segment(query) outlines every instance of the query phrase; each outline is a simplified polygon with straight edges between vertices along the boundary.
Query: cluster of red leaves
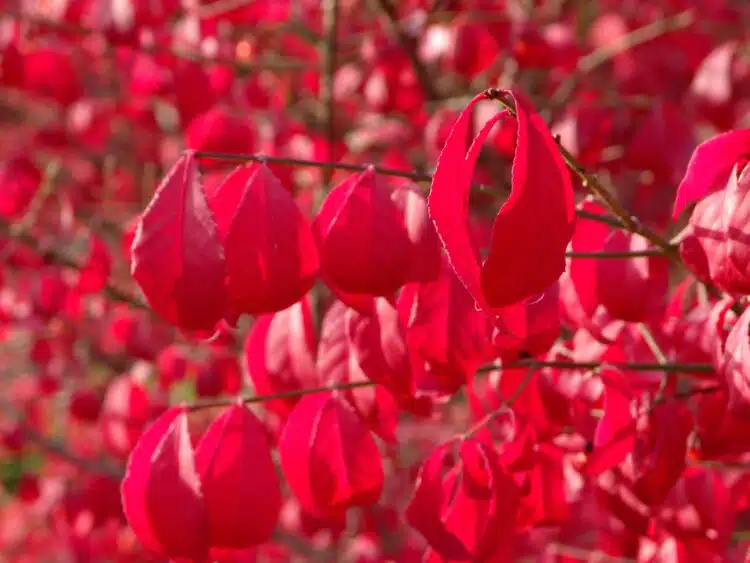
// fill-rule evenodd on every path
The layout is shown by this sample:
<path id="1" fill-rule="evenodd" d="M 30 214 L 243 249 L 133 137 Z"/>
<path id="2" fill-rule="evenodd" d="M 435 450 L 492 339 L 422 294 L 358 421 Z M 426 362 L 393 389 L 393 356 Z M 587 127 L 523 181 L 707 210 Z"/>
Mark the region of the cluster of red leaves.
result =
<path id="1" fill-rule="evenodd" d="M 750 460 L 750 264 L 748 214 L 750 132 L 744 119 L 749 95 L 744 3 L 727 0 L 570 3 L 510 0 L 286 2 L 67 0 L 56 2 L 5 2 L 0 17 L 0 286 L 0 346 L 5 359 L 0 387 L 0 550 L 11 561 L 259 561 L 458 562 L 633 560 L 646 562 L 743 561 L 749 554 L 750 483 L 744 470 Z M 586 195 L 591 186 L 610 190 L 622 209 Z M 337 5 L 338 42 L 331 40 L 325 4 Z M 454 104 L 443 99 L 481 91 Z M 483 89 L 513 82 L 510 90 Z M 417 184 L 431 177 L 429 193 Z"/>

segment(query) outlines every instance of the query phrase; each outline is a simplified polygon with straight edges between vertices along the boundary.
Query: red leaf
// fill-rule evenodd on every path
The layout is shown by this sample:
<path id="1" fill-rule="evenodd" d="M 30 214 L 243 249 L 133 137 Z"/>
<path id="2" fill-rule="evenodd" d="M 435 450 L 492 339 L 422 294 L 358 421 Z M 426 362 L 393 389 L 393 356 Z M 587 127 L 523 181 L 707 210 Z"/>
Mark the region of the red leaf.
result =
<path id="1" fill-rule="evenodd" d="M 347 318 L 349 309 L 340 301 L 335 301 L 326 313 L 321 324 L 321 338 L 318 348 L 317 371 L 327 384 L 337 384 L 370 381 L 355 358 L 354 351 L 347 334 Z M 373 385 L 372 387 L 347 390 L 341 394 L 372 431 L 388 442 L 396 442 L 396 433 L 400 410 L 392 393 L 381 385 Z"/>
<path id="2" fill-rule="evenodd" d="M 693 427 L 693 418 L 688 408 L 680 402 L 671 401 L 666 403 L 649 406 L 651 410 L 638 420 L 638 431 L 636 435 L 632 454 L 635 477 L 634 492 L 642 501 L 650 506 L 655 506 L 662 503 L 685 469 L 688 437 Z"/>
<path id="3" fill-rule="evenodd" d="M 507 531 L 509 536 L 515 526 L 518 504 L 518 493 L 512 480 L 504 473 L 493 450 L 484 444 L 474 440 L 466 440 L 460 443 L 457 463 L 443 478 L 442 474 L 449 449 L 455 445 L 450 442 L 435 449 L 420 470 L 414 493 L 406 511 L 407 521 L 425 537 L 431 548 L 445 560 L 504 561 L 512 551 L 512 544 L 505 538 L 500 542 L 497 536 L 499 530 Z"/>
<path id="4" fill-rule="evenodd" d="M 382 385 L 392 393 L 399 405 L 419 415 L 427 415 L 431 409 L 429 398 L 424 396 L 416 397 L 416 388 L 412 361 L 407 348 L 404 328 L 398 316 L 397 310 L 384 298 L 375 298 L 374 303 L 375 311 L 370 314 L 360 313 L 353 309 L 348 309 L 345 318 L 345 328 L 349 344 L 352 348 L 352 356 L 368 379 Z"/>
<path id="5" fill-rule="evenodd" d="M 403 213 L 405 226 L 413 247 L 412 254 L 413 258 L 411 268 L 406 280 L 412 282 L 428 282 L 436 279 L 440 275 L 442 260 L 442 251 L 440 241 L 428 213 L 427 203 L 419 188 L 413 185 L 405 184 L 393 191 L 391 196 L 393 201 Z"/>
<path id="6" fill-rule="evenodd" d="M 186 557 L 200 562 L 206 556 L 208 548 L 207 516 L 197 472 L 195 468 L 186 412 L 182 407 L 173 407 L 160 416 L 143 435 L 131 454 L 126 475 L 121 486 L 123 505 L 126 517 L 137 537 L 147 549 L 163 557 L 172 558 Z"/>
<path id="7" fill-rule="evenodd" d="M 613 370 L 609 370 L 602 374 L 605 385 L 604 414 L 597 425 L 594 437 L 594 451 L 587 461 L 586 472 L 590 475 L 597 475 L 619 464 L 633 449 L 635 437 L 635 423 L 630 404 L 630 394 L 628 382 L 621 373 Z"/>
<path id="8" fill-rule="evenodd" d="M 598 264 L 599 260 L 574 258 L 570 260 L 569 273 L 582 307 L 587 316 L 591 317 L 599 305 L 598 292 L 600 279 L 598 275 Z M 600 222 L 584 218 L 577 221 L 574 235 L 571 240 L 571 251 L 585 253 L 600 252 L 611 231 L 608 226 Z M 598 203 L 588 200 L 581 205 L 582 210 L 590 213 L 603 214 L 606 210 Z"/>
<path id="9" fill-rule="evenodd" d="M 211 546 L 230 549 L 244 549 L 266 542 L 274 531 L 281 509 L 281 495 L 280 484 L 272 458 L 264 427 L 242 403 L 234 405 L 213 421 L 201 440 L 196 451 L 196 464 L 201 480 L 209 522 Z"/>
<path id="10" fill-rule="evenodd" d="M 684 177 L 679 185 L 673 211 L 673 219 L 677 217 L 688 205 L 705 197 L 711 193 L 722 188 L 726 183 L 733 168 L 739 159 L 750 155 L 750 129 L 742 129 L 720 134 L 700 144 L 693 153 L 690 160 Z"/>
<path id="11" fill-rule="evenodd" d="M 548 288 L 545 292 L 534 299 L 525 301 L 499 311 L 494 320 L 493 344 L 497 353 L 505 361 L 512 361 L 522 355 L 537 357 L 547 352 L 557 339 L 560 333 L 559 289 L 557 283 Z"/>
<path id="12" fill-rule="evenodd" d="M 78 290 L 83 294 L 92 294 L 100 292 L 106 287 L 109 277 L 111 269 L 111 257 L 107 248 L 102 240 L 93 233 L 90 237 L 90 247 L 88 256 L 84 265 L 79 271 L 78 286 Z"/>
<path id="13" fill-rule="evenodd" d="M 172 168 L 163 180 L 140 220 L 133 243 L 131 273 L 156 313 L 166 321 L 187 330 L 212 330 L 217 322 L 224 316 L 226 297 L 224 285 L 225 271 L 224 257 L 216 225 L 201 185 L 193 151 L 188 151 Z"/>
<path id="14" fill-rule="evenodd" d="M 0 193 L 0 216 L 8 220 L 18 219 L 23 216 L 38 190 L 42 179 L 42 173 L 27 156 L 18 156 L 4 161 L 0 165 L 0 183 L 3 187 Z"/>
<path id="15" fill-rule="evenodd" d="M 593 317 L 599 306 L 603 306 L 611 317 L 631 322 L 641 322 L 658 316 L 665 308 L 669 277 L 669 264 L 666 258 L 661 256 L 649 256 L 623 259 L 572 258 L 570 262 L 570 276 L 587 317 Z M 611 253 L 644 250 L 651 245 L 643 236 L 615 231 L 597 221 L 582 219 L 576 223 L 576 231 L 571 243 L 574 252 L 594 253 L 599 252 Z M 603 210 L 599 204 L 588 202 L 581 207 L 588 212 L 599 213 Z"/>
<path id="16" fill-rule="evenodd" d="M 249 121 L 233 114 L 225 106 L 215 106 L 194 118 L 186 130 L 186 146 L 197 151 L 224 153 L 251 153 L 255 149 L 256 139 L 256 133 Z"/>
<path id="17" fill-rule="evenodd" d="M 430 546 L 443 557 L 449 559 L 469 559 L 470 555 L 453 530 L 448 529 L 445 525 L 441 512 L 446 502 L 444 498 L 443 477 L 442 473 L 447 459 L 454 444 L 450 442 L 434 449 L 427 460 L 421 466 L 412 497 L 406 511 L 406 517 L 410 525 L 417 529 L 425 538 Z"/>
<path id="18" fill-rule="evenodd" d="M 239 167 L 227 177 L 210 200 L 225 247 L 225 253 L 230 314 L 234 319 L 243 314 L 258 314 L 279 311 L 291 306 L 305 295 L 313 285 L 318 269 L 318 255 L 310 227 L 291 196 L 264 163 Z"/>
<path id="19" fill-rule="evenodd" d="M 245 344 L 244 353 L 249 375 L 258 394 L 274 394 L 316 386 L 318 378 L 316 370 L 316 338 L 309 298 L 306 297 L 283 311 L 259 317 L 249 332 Z M 263 406 L 285 418 L 300 399 L 292 398 L 265 402 Z"/>
<path id="20" fill-rule="evenodd" d="M 597 289 L 598 298 L 612 317 L 630 322 L 640 322 L 659 317 L 664 310 L 669 282 L 669 262 L 665 256 L 646 256 L 623 259 L 605 259 L 596 261 L 598 280 Z M 626 234 L 620 231 L 614 231 L 610 235 L 602 248 L 603 252 L 622 252 L 643 250 L 652 246 L 645 238 L 636 234 Z"/>
<path id="21" fill-rule="evenodd" d="M 24 59 L 24 88 L 37 96 L 53 99 L 65 106 L 72 104 L 83 94 L 82 85 L 70 54 L 64 51 L 51 48 L 43 47 L 28 53 Z"/>
<path id="22" fill-rule="evenodd" d="M 392 295 L 406 281 L 412 266 L 413 246 L 401 213 L 391 198 L 391 191 L 383 179 L 376 175 L 372 167 L 358 175 L 351 176 L 332 190 L 325 199 L 314 223 L 314 228 L 318 241 L 322 268 L 334 291 L 338 289 L 345 293 L 384 296 Z"/>
<path id="23" fill-rule="evenodd" d="M 429 197 L 429 210 L 454 270 L 482 309 L 503 308 L 543 292 L 558 279 L 565 268 L 565 249 L 572 235 L 575 216 L 573 193 L 570 177 L 553 138 L 543 121 L 522 97 L 509 93 L 515 100 L 518 128 L 518 140 L 513 164 L 512 195 L 499 211 L 494 223 L 488 256 L 480 268 L 478 253 L 471 241 L 468 231 L 468 198 L 474 167 L 482 145 L 494 124 L 507 115 L 504 111 L 490 119 L 479 132 L 467 151 L 467 136 L 471 111 L 476 104 L 485 98 L 484 93 L 475 97 L 461 114 L 455 124 L 439 158 Z M 540 208 L 539 201 L 546 201 Z"/>
<path id="24" fill-rule="evenodd" d="M 426 376 L 439 391 L 451 394 L 460 388 L 481 364 L 493 358 L 491 338 L 493 327 L 489 316 L 475 307 L 472 298 L 445 259 L 440 274 L 433 282 L 406 285 L 401 292 L 398 303 L 399 313 L 405 325 L 409 352 L 429 365 Z"/>
<path id="25" fill-rule="evenodd" d="M 725 189 L 711 194 L 697 204 L 692 213 L 688 227 L 680 245 L 680 253 L 683 260 L 698 277 L 706 281 L 711 281 L 724 290 L 731 293 L 750 293 L 750 277 L 747 273 L 750 268 L 750 240 L 747 229 L 747 224 L 750 217 L 750 168 L 745 167 L 739 174 L 737 165 L 731 171 Z"/>
<path id="26" fill-rule="evenodd" d="M 750 308 L 746 308 L 733 327 L 726 339 L 725 352 L 722 359 L 721 370 L 725 378 L 729 394 L 729 400 L 728 409 L 736 414 L 750 413 Z"/>
<path id="27" fill-rule="evenodd" d="M 304 397 L 297 405 L 288 418 L 279 443 L 282 470 L 290 487 L 304 510 L 326 519 L 337 520 L 344 518 L 346 509 L 353 506 L 367 506 L 376 503 L 380 497 L 384 478 L 383 469 L 378 448 L 372 436 L 351 407 L 330 394 L 315 394 Z"/>
<path id="28" fill-rule="evenodd" d="M 543 292 L 558 279 L 565 269 L 565 250 L 573 234 L 575 219 L 575 207 L 570 176 L 556 144 L 544 122 L 523 97 L 514 95 L 518 125 L 518 139 L 512 172 L 512 194 L 500 210 L 494 222 L 488 256 L 482 267 L 482 288 L 489 305 L 493 307 L 506 306 Z"/>

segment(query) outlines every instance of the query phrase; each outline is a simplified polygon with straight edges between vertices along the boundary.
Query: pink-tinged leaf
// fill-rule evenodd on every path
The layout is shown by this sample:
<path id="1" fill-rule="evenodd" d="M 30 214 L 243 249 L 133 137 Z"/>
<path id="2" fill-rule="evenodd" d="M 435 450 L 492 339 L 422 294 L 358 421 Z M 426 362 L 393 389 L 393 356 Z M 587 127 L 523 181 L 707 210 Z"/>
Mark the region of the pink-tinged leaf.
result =
<path id="1" fill-rule="evenodd" d="M 742 274 L 744 278 L 750 278 L 750 168 L 746 166 L 735 176 L 733 169 L 730 181 L 727 185 L 724 203 L 726 207 L 726 212 L 729 216 L 725 235 L 727 242 L 727 258 L 736 271 Z"/>
<path id="2" fill-rule="evenodd" d="M 224 245 L 230 315 L 235 318 L 244 313 L 252 315 L 279 311 L 288 308 L 303 297 L 313 285 L 318 269 L 318 254 L 309 224 L 298 208 L 293 198 L 264 163 L 239 167 L 228 176 L 210 200 Z"/>
<path id="3" fill-rule="evenodd" d="M 724 187 L 733 168 L 739 160 L 750 155 L 750 129 L 741 129 L 720 134 L 700 144 L 694 151 L 688 164 L 686 172 L 678 188 L 675 204 L 673 210 L 674 219 L 689 205 Z"/>
<path id="4" fill-rule="evenodd" d="M 709 282 L 719 279 L 724 280 L 734 278 L 738 281 L 743 281 L 743 276 L 734 276 L 730 273 L 725 273 L 726 268 L 732 272 L 731 264 L 726 260 L 726 243 L 725 236 L 727 220 L 724 203 L 726 196 L 726 190 L 721 190 L 707 196 L 696 205 L 692 212 L 686 232 L 681 241 L 679 249 L 681 258 L 687 267 L 702 281 Z"/>
<path id="5" fill-rule="evenodd" d="M 282 470 L 289 486 L 297 498 L 302 508 L 312 514 L 331 520 L 342 520 L 348 507 L 373 505 L 380 498 L 384 477 L 382 463 L 377 445 L 369 431 L 349 405 L 330 394 L 312 394 L 304 397 L 296 406 L 288 418 L 279 443 Z"/>
<path id="6" fill-rule="evenodd" d="M 279 478 L 274 465 L 265 429 L 258 419 L 243 404 L 235 404 L 212 422 L 196 449 L 196 465 L 202 484 L 209 524 L 211 546 L 230 549 L 245 549 L 268 541 L 276 526 L 281 508 L 281 494 Z"/>
<path id="7" fill-rule="evenodd" d="M 726 339 L 725 350 L 720 369 L 724 376 L 728 390 L 729 398 L 728 409 L 737 414 L 750 413 L 750 308 L 746 308 L 734 325 Z"/>
<path id="8" fill-rule="evenodd" d="M 604 414 L 597 425 L 594 437 L 594 450 L 588 459 L 586 467 L 587 475 L 597 475 L 619 464 L 633 449 L 635 437 L 635 420 L 631 410 L 629 385 L 623 374 L 611 369 L 601 374 L 605 386 L 603 410 Z"/>
<path id="9" fill-rule="evenodd" d="M 359 174 L 348 178 L 328 194 L 314 222 L 314 229 L 318 242 L 322 269 L 327 280 L 331 282 L 334 290 L 338 289 L 345 293 L 379 296 L 390 296 L 406 282 L 413 263 L 413 246 L 402 215 L 395 203 L 391 199 L 391 191 L 383 178 L 377 176 L 372 167 Z"/>
<path id="10" fill-rule="evenodd" d="M 659 317 L 665 308 L 669 282 L 669 260 L 664 256 L 644 256 L 625 259 L 612 259 L 596 260 L 598 280 L 597 287 L 599 300 L 612 317 L 630 322 L 640 322 Z M 645 250 L 652 245 L 643 237 L 636 234 L 626 234 L 620 231 L 611 232 L 601 251 L 610 253 Z"/>
<path id="11" fill-rule="evenodd" d="M 349 309 L 341 301 L 335 301 L 326 313 L 321 324 L 321 338 L 318 348 L 317 371 L 325 384 L 334 384 L 363 382 L 369 380 L 355 357 L 354 349 L 347 335 L 347 318 Z M 401 410 L 391 392 L 379 384 L 364 388 L 347 390 L 341 394 L 371 430 L 386 441 L 393 443 L 396 439 L 396 430 Z"/>
<path id="12" fill-rule="evenodd" d="M 723 553 L 732 536 L 735 526 L 737 515 L 732 508 L 734 500 L 730 495 L 730 490 L 724 473 L 712 469 L 692 468 L 687 470 L 671 492 L 669 498 L 658 515 L 659 523 L 669 532 L 685 541 L 693 541 L 699 546 L 713 547 L 713 553 Z"/>
<path id="13" fill-rule="evenodd" d="M 309 298 L 304 298 L 283 311 L 259 317 L 250 330 L 245 343 L 244 352 L 248 372 L 256 393 L 266 395 L 302 389 L 319 385 L 316 369 L 316 338 Z M 297 398 L 264 402 L 264 407 L 282 416 L 286 417 L 297 402 Z"/>
<path id="14" fill-rule="evenodd" d="M 443 260 L 439 276 L 433 281 L 405 286 L 400 294 L 398 303 L 399 313 L 406 328 L 407 343 L 410 353 L 429 365 L 427 376 L 439 390 L 450 395 L 461 387 L 481 364 L 492 359 L 493 353 L 491 338 L 493 327 L 491 317 L 475 307 L 475 302 L 447 262 Z"/>
<path id="15" fill-rule="evenodd" d="M 399 318 L 397 309 L 384 298 L 375 298 L 375 311 L 370 314 L 363 314 L 349 308 L 345 317 L 345 328 L 348 340 L 352 348 L 353 357 L 367 378 L 382 385 L 391 392 L 399 404 L 413 413 L 422 416 L 427 415 L 431 410 L 431 403 L 428 397 L 422 396 L 417 397 L 413 366 L 407 347 L 405 329 Z"/>
<path id="16" fill-rule="evenodd" d="M 93 294 L 102 291 L 105 287 L 108 281 L 111 269 L 111 256 L 104 242 L 98 237 L 92 234 L 90 237 L 90 247 L 88 255 L 83 267 L 79 270 L 78 289 L 82 294 Z"/>
<path id="17" fill-rule="evenodd" d="M 729 293 L 750 293 L 750 238 L 747 232 L 747 222 L 750 215 L 750 170 L 746 167 L 738 174 L 738 168 L 734 167 L 729 176 L 725 189 L 711 194 L 698 203 L 691 214 L 689 225 L 680 243 L 680 254 L 686 264 L 700 279 L 711 282 Z"/>
<path id="18" fill-rule="evenodd" d="M 434 226 L 429 216 L 426 200 L 417 186 L 409 184 L 405 184 L 393 191 L 391 197 L 398 208 L 402 211 L 407 232 L 413 247 L 412 253 L 413 257 L 410 271 L 407 277 L 408 282 L 429 282 L 434 280 L 439 276 L 442 265 L 442 248 Z"/>
<path id="19" fill-rule="evenodd" d="M 489 253 L 482 269 L 482 289 L 489 305 L 495 308 L 511 305 L 544 291 L 557 280 L 565 269 L 565 250 L 574 232 L 575 208 L 571 178 L 556 143 L 543 120 L 522 96 L 514 95 L 518 126 L 518 140 L 512 168 L 512 194 L 500 210 L 494 222 Z"/>
<path id="20" fill-rule="evenodd" d="M 148 423 L 152 407 L 152 403 L 146 388 L 137 382 L 130 375 L 122 375 L 113 379 L 107 389 L 100 419 L 100 423 L 104 444 L 108 451 L 115 456 L 125 458 L 131 453 Z"/>
<path id="21" fill-rule="evenodd" d="M 168 410 L 155 421 L 144 434 L 130 456 L 127 472 L 121 487 L 124 512 L 137 537 L 148 550 L 162 557 L 173 558 L 188 558 L 192 560 L 202 561 L 208 551 L 208 521 L 199 479 L 195 468 L 186 412 L 183 407 L 175 407 Z"/>
<path id="22" fill-rule="evenodd" d="M 705 57 L 696 71 L 690 86 L 689 99 L 694 102 L 698 115 L 707 119 L 719 130 L 731 130 L 736 118 L 736 108 L 734 95 L 737 91 L 736 77 L 734 71 L 736 67 L 738 50 L 741 42 L 733 40 L 719 45 Z"/>
<path id="23" fill-rule="evenodd" d="M 706 104 L 717 106 L 729 102 L 732 95 L 732 64 L 737 52 L 738 46 L 738 41 L 729 41 L 716 47 L 702 62 L 696 72 L 690 87 L 691 94 Z"/>
<path id="24" fill-rule="evenodd" d="M 226 300 L 224 255 L 217 227 L 202 188 L 193 152 L 188 151 L 175 164 L 160 184 L 151 202 L 141 216 L 133 242 L 131 272 L 155 312 L 166 321 L 185 330 L 212 330 L 225 313 Z"/>

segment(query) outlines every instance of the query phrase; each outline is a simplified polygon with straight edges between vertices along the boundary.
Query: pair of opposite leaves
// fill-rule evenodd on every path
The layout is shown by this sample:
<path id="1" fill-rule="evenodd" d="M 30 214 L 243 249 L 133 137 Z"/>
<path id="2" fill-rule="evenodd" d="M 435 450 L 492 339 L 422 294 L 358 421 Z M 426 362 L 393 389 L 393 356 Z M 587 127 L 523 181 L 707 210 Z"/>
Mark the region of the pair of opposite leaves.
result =
<path id="1" fill-rule="evenodd" d="M 407 281 L 428 281 L 438 276 L 440 251 L 429 221 L 417 221 L 417 227 L 406 221 L 416 193 L 395 195 L 371 168 L 344 181 L 329 193 L 311 228 L 288 192 L 264 164 L 237 168 L 212 195 L 204 193 L 193 152 L 188 151 L 167 174 L 140 220 L 132 248 L 132 273 L 154 310 L 165 320 L 189 331 L 211 331 L 223 317 L 232 322 L 240 315 L 273 312 L 288 308 L 310 290 L 319 272 L 344 302 L 359 309 L 371 309 L 371 296 L 390 296 Z M 535 295 L 543 294 L 565 270 L 565 250 L 574 230 L 575 210 L 571 179 L 548 128 L 523 98 L 511 93 L 515 101 L 518 132 L 512 175 L 513 191 L 494 221 L 487 259 L 481 264 L 477 248 L 471 239 L 468 226 L 468 203 L 475 162 L 490 131 L 508 113 L 500 112 L 487 122 L 466 149 L 472 108 L 487 96 L 477 95 L 458 118 L 441 153 L 428 198 L 428 213 L 455 273 L 482 310 L 495 313 L 505 311 Z"/>
<path id="2" fill-rule="evenodd" d="M 129 523 L 145 548 L 164 557 L 205 561 L 209 555 L 246 550 L 268 541 L 276 527 L 282 507 L 281 485 L 271 455 L 270 444 L 263 424 L 239 402 L 229 408 L 212 422 L 194 450 L 188 428 L 187 410 L 180 406 L 167 410 L 144 433 L 130 455 L 127 471 L 121 487 L 124 510 Z M 347 404 L 331 394 L 315 394 L 304 397 L 295 407 L 287 420 L 279 444 L 281 468 L 288 484 L 303 510 L 316 517 L 335 521 L 343 519 L 349 506 L 370 506 L 379 500 L 384 478 L 382 463 L 377 444 L 356 413 Z"/>

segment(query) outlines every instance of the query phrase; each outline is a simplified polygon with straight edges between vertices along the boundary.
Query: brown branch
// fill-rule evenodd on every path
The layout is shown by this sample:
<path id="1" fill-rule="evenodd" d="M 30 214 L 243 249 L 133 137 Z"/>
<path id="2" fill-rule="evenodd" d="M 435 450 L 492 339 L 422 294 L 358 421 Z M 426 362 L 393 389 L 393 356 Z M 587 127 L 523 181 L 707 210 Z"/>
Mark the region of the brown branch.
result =
<path id="1" fill-rule="evenodd" d="M 641 250 L 616 252 L 580 252 L 570 251 L 566 252 L 566 257 L 580 259 L 624 259 L 642 257 L 663 256 L 664 252 L 660 249 L 655 249 L 654 248 Z"/>
<path id="2" fill-rule="evenodd" d="M 306 395 L 320 393 L 349 390 L 376 385 L 376 383 L 368 380 L 366 381 L 361 381 L 336 384 L 311 388 L 294 390 L 266 395 L 253 395 L 245 397 L 233 397 L 213 400 L 199 401 L 187 405 L 188 411 L 193 411 L 211 408 L 218 408 L 227 407 L 240 401 L 245 404 L 252 404 L 265 402 L 275 400 L 279 400 L 302 397 Z"/>

